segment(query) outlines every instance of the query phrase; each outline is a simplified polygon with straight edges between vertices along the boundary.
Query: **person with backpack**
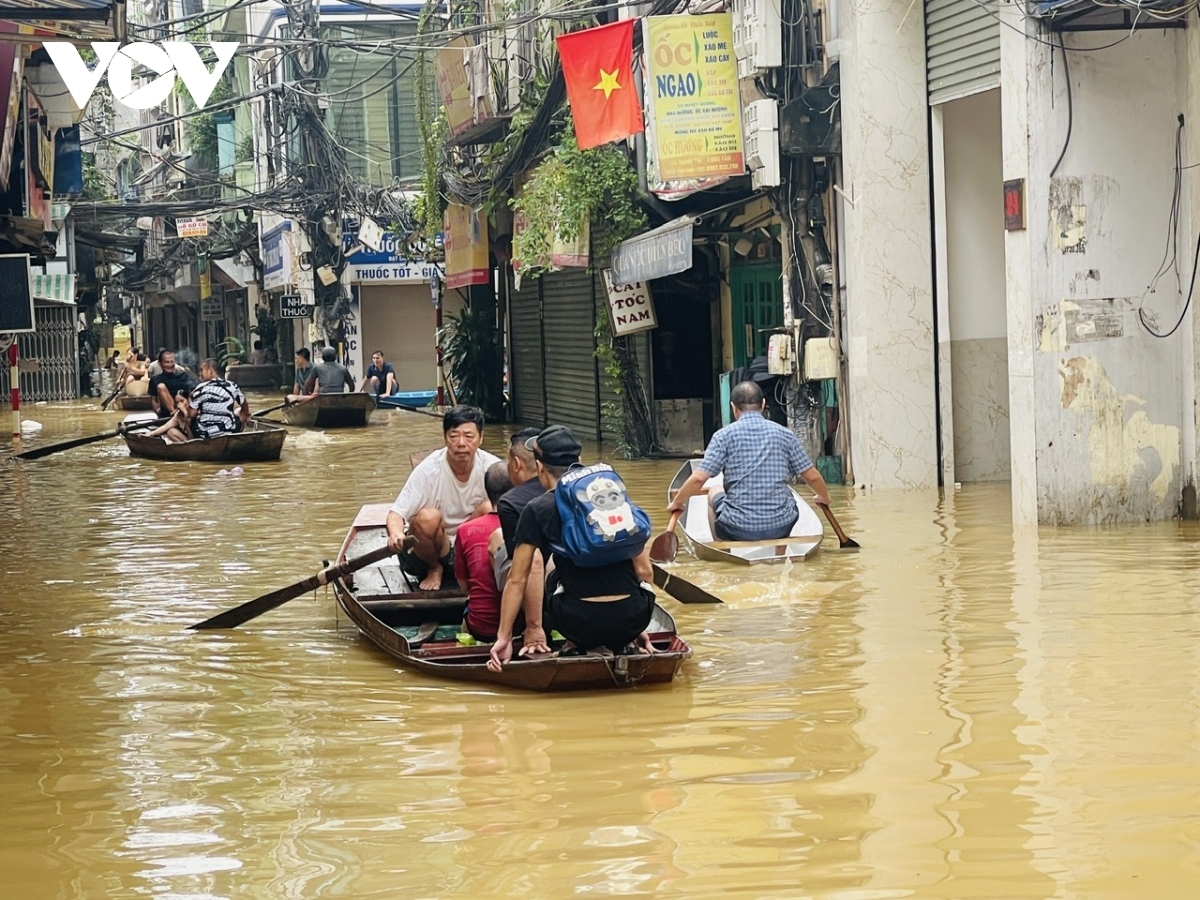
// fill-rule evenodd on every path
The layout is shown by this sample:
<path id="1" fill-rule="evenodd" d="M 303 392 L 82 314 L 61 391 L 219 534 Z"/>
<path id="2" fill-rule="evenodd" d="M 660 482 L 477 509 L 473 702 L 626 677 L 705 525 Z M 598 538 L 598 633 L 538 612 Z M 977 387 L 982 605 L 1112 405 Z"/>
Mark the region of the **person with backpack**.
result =
<path id="1" fill-rule="evenodd" d="M 655 608 L 648 543 L 650 524 L 644 512 L 629 502 L 619 476 L 607 465 L 579 466 L 580 442 L 571 429 L 557 425 L 548 427 L 528 442 L 545 493 L 527 503 L 517 525 L 513 562 L 501 601 L 500 621 L 488 666 L 496 672 L 512 658 L 512 631 L 523 606 L 526 624 L 521 655 L 550 652 L 546 631 L 558 630 L 572 646 L 561 655 L 580 655 L 603 646 L 616 654 L 653 653 L 647 630 Z M 526 601 L 526 586 L 537 550 L 552 563 L 541 607 Z"/>
<path id="2" fill-rule="evenodd" d="M 753 381 L 743 381 L 734 386 L 730 395 L 734 421 L 715 433 L 702 460 L 668 506 L 668 512 L 682 511 L 691 497 L 702 491 L 710 478 L 723 473 L 724 491 L 709 497 L 715 516 L 715 537 L 727 541 L 754 541 L 781 538 L 790 533 L 799 516 L 794 493 L 789 486 L 789 479 L 800 476 L 812 490 L 816 504 L 828 507 L 830 500 L 826 483 L 795 435 L 788 429 L 767 419 L 764 414 L 766 403 L 762 389 Z"/>

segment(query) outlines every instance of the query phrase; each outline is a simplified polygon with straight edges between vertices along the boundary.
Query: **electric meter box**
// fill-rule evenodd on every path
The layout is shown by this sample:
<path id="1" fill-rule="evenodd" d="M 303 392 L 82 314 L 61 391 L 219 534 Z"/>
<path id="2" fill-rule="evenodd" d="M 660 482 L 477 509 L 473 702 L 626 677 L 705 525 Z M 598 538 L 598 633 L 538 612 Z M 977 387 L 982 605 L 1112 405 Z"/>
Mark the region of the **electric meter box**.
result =
<path id="1" fill-rule="evenodd" d="M 804 345 L 804 355 L 803 368 L 805 381 L 812 381 L 837 378 L 839 371 L 839 362 L 836 342 L 833 337 L 809 338 Z"/>

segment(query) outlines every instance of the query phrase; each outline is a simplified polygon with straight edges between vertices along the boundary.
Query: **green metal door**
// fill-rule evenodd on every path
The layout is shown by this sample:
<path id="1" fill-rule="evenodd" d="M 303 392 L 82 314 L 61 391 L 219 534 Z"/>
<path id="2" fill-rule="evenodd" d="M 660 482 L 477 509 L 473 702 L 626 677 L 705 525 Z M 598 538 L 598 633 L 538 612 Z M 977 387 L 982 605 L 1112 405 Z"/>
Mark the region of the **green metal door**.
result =
<path id="1" fill-rule="evenodd" d="M 731 272 L 734 366 L 742 367 L 755 357 L 766 355 L 769 330 L 783 325 L 782 271 L 780 262 L 735 265 Z"/>

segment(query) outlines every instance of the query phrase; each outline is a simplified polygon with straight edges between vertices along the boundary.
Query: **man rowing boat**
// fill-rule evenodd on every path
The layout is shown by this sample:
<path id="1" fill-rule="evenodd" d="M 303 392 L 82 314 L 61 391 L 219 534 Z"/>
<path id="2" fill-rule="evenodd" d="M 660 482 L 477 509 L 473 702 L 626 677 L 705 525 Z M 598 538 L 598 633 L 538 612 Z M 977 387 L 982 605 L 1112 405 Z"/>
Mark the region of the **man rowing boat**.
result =
<path id="1" fill-rule="evenodd" d="M 683 511 L 689 499 L 702 491 L 706 482 L 720 473 L 724 475 L 724 490 L 709 498 L 715 514 L 715 535 L 719 540 L 738 541 L 770 540 L 787 536 L 797 521 L 799 511 L 789 481 L 796 476 L 802 477 L 812 490 L 819 505 L 828 506 L 830 502 L 826 483 L 797 438 L 790 430 L 764 417 L 765 399 L 760 387 L 754 382 L 744 380 L 731 390 L 731 405 L 735 421 L 715 434 L 701 462 L 667 507 L 669 512 Z"/>

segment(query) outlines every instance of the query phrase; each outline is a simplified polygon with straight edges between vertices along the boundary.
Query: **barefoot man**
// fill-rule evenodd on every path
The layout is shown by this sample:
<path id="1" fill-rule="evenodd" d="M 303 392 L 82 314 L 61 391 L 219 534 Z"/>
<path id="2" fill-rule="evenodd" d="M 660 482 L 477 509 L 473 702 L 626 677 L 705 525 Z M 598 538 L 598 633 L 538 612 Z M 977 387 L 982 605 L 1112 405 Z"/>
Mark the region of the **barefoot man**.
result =
<path id="1" fill-rule="evenodd" d="M 399 557 L 406 573 L 418 578 L 420 590 L 440 590 L 444 578 L 453 578 L 453 544 L 459 524 L 490 510 L 484 483 L 485 472 L 500 459 L 480 448 L 484 418 L 482 411 L 475 407 L 460 405 L 450 409 L 443 418 L 444 447 L 432 453 L 414 468 L 387 516 L 388 545 L 401 551 L 406 532 L 417 538 L 414 550 Z"/>

